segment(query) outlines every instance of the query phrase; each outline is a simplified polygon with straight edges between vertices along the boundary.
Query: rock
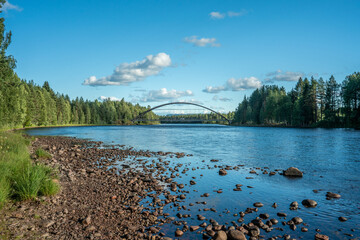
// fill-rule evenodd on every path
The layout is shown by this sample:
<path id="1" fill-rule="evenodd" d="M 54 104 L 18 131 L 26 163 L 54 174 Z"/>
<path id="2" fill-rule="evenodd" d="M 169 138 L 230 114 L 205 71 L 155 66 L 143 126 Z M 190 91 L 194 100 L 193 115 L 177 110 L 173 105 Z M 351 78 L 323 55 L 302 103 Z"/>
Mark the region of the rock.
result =
<path id="1" fill-rule="evenodd" d="M 45 220 L 42 222 L 42 226 L 46 228 L 47 228 L 53 225 L 54 223 L 55 225 L 55 222 L 51 220 Z"/>
<path id="2" fill-rule="evenodd" d="M 329 240 L 329 237 L 325 235 L 317 233 L 316 232 L 315 239 L 316 240 Z"/>
<path id="3" fill-rule="evenodd" d="M 231 230 L 229 231 L 227 236 L 229 240 L 246 240 L 246 237 L 245 236 L 241 231 L 237 230 Z"/>
<path id="4" fill-rule="evenodd" d="M 196 231 L 201 227 L 198 226 L 190 226 L 190 231 Z"/>
<path id="5" fill-rule="evenodd" d="M 214 235 L 213 239 L 216 240 L 227 240 L 227 234 L 223 231 L 219 231 Z"/>
<path id="6" fill-rule="evenodd" d="M 287 214 L 282 212 L 278 212 L 277 215 L 277 216 L 282 217 L 286 217 L 287 215 Z"/>
<path id="7" fill-rule="evenodd" d="M 313 200 L 309 199 L 306 199 L 302 201 L 302 204 L 306 207 L 315 207 L 317 206 L 317 202 Z"/>
<path id="8" fill-rule="evenodd" d="M 272 207 L 275 208 L 277 208 L 278 204 L 277 206 L 277 203 L 273 203 Z"/>
<path id="9" fill-rule="evenodd" d="M 296 217 L 292 218 L 292 220 L 294 223 L 295 224 L 300 224 L 304 221 L 299 217 Z"/>
<path id="10" fill-rule="evenodd" d="M 326 197 L 331 198 L 341 198 L 341 195 L 336 193 L 328 192 L 327 191 Z"/>
<path id="11" fill-rule="evenodd" d="M 290 206 L 290 210 L 297 210 L 298 208 L 298 202 L 295 201 L 291 203 Z"/>
<path id="12" fill-rule="evenodd" d="M 175 231 L 175 235 L 177 236 L 181 236 L 185 233 L 179 229 L 178 229 Z"/>
<path id="13" fill-rule="evenodd" d="M 303 175 L 303 174 L 299 169 L 294 167 L 291 167 L 289 168 L 282 173 L 286 176 L 293 177 L 302 177 Z"/>
<path id="14" fill-rule="evenodd" d="M 191 180 L 190 181 L 190 185 L 195 185 L 197 183 L 195 181 Z"/>
<path id="15" fill-rule="evenodd" d="M 263 207 L 264 206 L 261 202 L 257 202 L 252 205 L 255 207 Z"/>
<path id="16" fill-rule="evenodd" d="M 90 215 L 88 216 L 84 219 L 82 223 L 87 225 L 91 224 L 91 216 Z"/>
<path id="17" fill-rule="evenodd" d="M 258 237 L 260 234 L 260 229 L 256 226 L 251 226 L 250 228 L 249 226 L 248 233 L 251 237 Z"/>
<path id="18" fill-rule="evenodd" d="M 339 221 L 343 222 L 347 221 L 347 218 L 340 216 L 342 217 L 337 218 L 339 219 Z"/>
<path id="19" fill-rule="evenodd" d="M 308 232 L 308 229 L 304 227 L 302 227 L 301 230 L 303 232 Z"/>
<path id="20" fill-rule="evenodd" d="M 227 171 L 224 169 L 220 169 L 219 171 L 219 175 L 223 176 L 227 175 Z"/>

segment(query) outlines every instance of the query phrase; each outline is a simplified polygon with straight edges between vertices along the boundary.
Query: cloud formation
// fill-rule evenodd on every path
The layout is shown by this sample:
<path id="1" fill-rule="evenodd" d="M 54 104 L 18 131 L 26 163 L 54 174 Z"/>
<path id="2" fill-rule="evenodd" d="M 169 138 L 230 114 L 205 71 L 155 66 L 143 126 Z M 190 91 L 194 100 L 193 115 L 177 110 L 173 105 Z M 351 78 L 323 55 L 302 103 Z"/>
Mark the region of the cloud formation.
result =
<path id="1" fill-rule="evenodd" d="M 199 38 L 196 36 L 192 36 L 190 37 L 186 37 L 185 36 L 184 41 L 188 43 L 192 43 L 194 46 L 201 47 L 208 47 L 206 46 L 215 47 L 220 47 L 220 46 L 219 42 L 218 44 L 216 38 Z"/>
<path id="2" fill-rule="evenodd" d="M 101 96 L 97 99 L 102 101 L 106 100 L 117 101 L 121 101 L 121 99 L 115 97 L 111 97 Z"/>
<path id="3" fill-rule="evenodd" d="M 9 1 L 6 1 L 2 7 L 1 6 L 1 11 L 7 12 L 7 11 L 11 10 L 22 11 L 23 9 L 16 5 L 11 4 Z"/>
<path id="4" fill-rule="evenodd" d="M 221 19 L 225 17 L 226 15 L 222 13 L 218 12 L 212 12 L 209 14 L 212 19 Z"/>
<path id="5" fill-rule="evenodd" d="M 204 90 L 203 88 L 203 92 L 210 93 L 218 93 L 227 89 L 226 88 L 225 86 L 219 86 L 215 87 L 211 86 L 207 86 Z"/>
<path id="6" fill-rule="evenodd" d="M 302 78 L 305 74 L 301 72 L 292 72 L 288 71 L 284 72 L 281 70 L 276 70 L 278 71 L 271 72 L 266 74 L 266 77 L 263 82 L 272 83 L 276 81 L 298 81 L 301 76 Z"/>
<path id="7" fill-rule="evenodd" d="M 167 90 L 166 88 L 162 88 L 159 90 L 152 90 L 141 96 L 143 97 L 140 97 L 139 101 L 144 102 L 155 102 L 172 101 L 176 100 L 181 97 L 192 96 L 193 96 L 193 92 L 191 90 L 181 91 L 176 90 L 172 89 L 173 90 Z"/>
<path id="8" fill-rule="evenodd" d="M 230 11 L 229 11 L 225 13 L 217 12 L 218 11 L 210 12 L 210 14 L 209 14 L 212 19 L 222 19 L 226 17 L 231 17 L 229 18 L 243 16 L 247 14 L 248 12 L 247 10 L 243 9 L 242 10 L 238 12 Z"/>
<path id="9" fill-rule="evenodd" d="M 224 97 L 220 97 L 217 95 L 216 95 L 211 99 L 214 101 L 218 101 L 227 102 L 232 101 L 232 99 Z"/>
<path id="10" fill-rule="evenodd" d="M 217 87 L 211 86 L 207 86 L 204 90 L 203 88 L 203 92 L 210 93 L 218 93 L 222 91 L 239 91 L 243 90 L 260 88 L 262 85 L 260 81 L 260 80 L 255 77 L 251 77 L 247 78 L 237 78 L 239 79 L 232 78 L 228 79 L 226 83 L 222 86 L 215 86 Z"/>
<path id="11" fill-rule="evenodd" d="M 106 77 L 98 78 L 96 76 L 92 76 L 87 79 L 83 83 L 83 85 L 97 86 L 116 85 L 128 85 L 134 82 L 141 81 L 150 76 L 157 75 L 165 68 L 171 66 L 171 59 L 169 55 L 165 53 L 158 53 L 156 56 L 150 55 L 143 59 L 143 60 L 130 63 L 123 63 L 118 66 L 114 71 L 112 75 Z"/>

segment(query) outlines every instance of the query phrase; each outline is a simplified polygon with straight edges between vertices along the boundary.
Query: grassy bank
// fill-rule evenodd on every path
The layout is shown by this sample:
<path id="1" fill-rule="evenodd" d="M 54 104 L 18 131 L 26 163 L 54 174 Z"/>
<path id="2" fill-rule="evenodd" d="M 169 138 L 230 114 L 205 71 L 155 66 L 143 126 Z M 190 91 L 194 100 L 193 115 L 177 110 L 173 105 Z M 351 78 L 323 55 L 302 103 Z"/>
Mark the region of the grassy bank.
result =
<path id="1" fill-rule="evenodd" d="M 29 150 L 30 140 L 24 137 L 19 133 L 8 132 L 0 132 L 0 208 L 8 201 L 15 200 L 25 200 L 34 199 L 39 196 L 53 195 L 58 192 L 59 186 L 55 179 L 55 174 L 53 169 L 40 163 L 35 163 L 31 160 Z M 41 149 L 35 151 L 38 157 L 38 158 L 51 157 L 48 153 Z"/>

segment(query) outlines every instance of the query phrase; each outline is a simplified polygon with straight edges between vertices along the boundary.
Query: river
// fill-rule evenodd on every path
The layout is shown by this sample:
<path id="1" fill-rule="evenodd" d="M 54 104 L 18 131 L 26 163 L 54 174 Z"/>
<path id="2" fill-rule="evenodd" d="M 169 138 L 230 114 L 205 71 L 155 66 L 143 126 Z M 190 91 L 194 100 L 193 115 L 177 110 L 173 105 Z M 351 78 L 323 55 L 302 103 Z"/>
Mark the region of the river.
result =
<path id="1" fill-rule="evenodd" d="M 261 232 L 268 237 L 287 234 L 297 238 L 313 239 L 317 229 L 334 239 L 345 239 L 360 237 L 360 131 L 349 129 L 311 129 L 252 127 L 240 127 L 200 124 L 166 124 L 162 125 L 138 126 L 102 126 L 80 127 L 42 128 L 26 130 L 29 135 L 60 135 L 102 141 L 106 144 L 119 144 L 154 151 L 183 152 L 194 156 L 171 160 L 175 164 L 182 163 L 184 168 L 196 169 L 179 176 L 178 182 L 186 183 L 185 190 L 190 191 L 183 205 L 200 201 L 207 201 L 206 207 L 197 205 L 182 212 L 193 216 L 185 220 L 191 225 L 197 225 L 202 222 L 197 220 L 196 215 L 201 214 L 208 218 L 213 218 L 221 224 L 237 221 L 236 213 L 244 210 L 255 202 L 261 202 L 265 205 L 257 213 L 247 214 L 244 219 L 246 223 L 260 213 L 269 213 L 271 218 L 276 218 L 280 221 L 287 221 L 296 216 L 300 216 L 308 226 L 309 232 L 303 234 L 299 227 L 294 231 L 279 223 L 277 226 L 285 230 L 276 230 L 269 233 Z M 292 166 L 296 167 L 304 172 L 303 178 L 288 178 L 278 174 L 271 176 L 262 173 L 260 169 L 270 171 L 277 169 L 286 169 Z M 218 169 L 213 165 L 230 166 L 239 166 L 238 170 L 229 170 L 227 176 L 219 176 Z M 319 205 L 315 208 L 304 208 L 301 204 L 302 199 L 314 199 Z M 340 199 L 327 200 L 325 196 L 327 191 L 342 194 Z M 177 226 L 165 225 L 162 230 L 172 236 Z M 294 201 L 299 202 L 300 209 L 293 211 L 289 210 L 289 204 Z M 201 235 L 188 232 L 183 236 L 190 239 L 201 238 Z M 286 212 L 289 216 L 284 220 L 276 216 L 276 212 Z M 217 212 L 205 211 L 197 211 L 199 209 L 216 207 Z M 233 191 L 235 184 L 243 184 L 242 191 Z M 164 207 L 164 211 L 178 213 L 176 208 Z M 195 176 L 196 185 L 192 186 L 186 184 Z M 342 215 L 349 220 L 343 223 L 337 219 Z M 208 198 L 200 197 L 204 193 L 210 193 Z M 279 205 L 275 210 L 271 205 L 275 202 Z M 220 194 L 213 191 L 220 189 L 224 192 Z M 258 174 L 249 174 L 253 168 Z M 211 159 L 219 159 L 216 163 L 210 162 Z M 318 190 L 317 194 L 312 190 Z"/>

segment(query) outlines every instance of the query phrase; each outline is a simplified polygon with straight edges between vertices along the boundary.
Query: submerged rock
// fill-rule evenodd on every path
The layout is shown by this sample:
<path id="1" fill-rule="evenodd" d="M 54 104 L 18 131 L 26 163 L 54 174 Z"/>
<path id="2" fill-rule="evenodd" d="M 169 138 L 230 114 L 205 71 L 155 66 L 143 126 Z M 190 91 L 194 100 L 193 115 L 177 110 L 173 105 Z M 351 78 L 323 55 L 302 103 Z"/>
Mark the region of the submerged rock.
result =
<path id="1" fill-rule="evenodd" d="M 326 197 L 331 198 L 341 198 L 341 195 L 336 193 L 331 192 L 327 192 Z"/>
<path id="2" fill-rule="evenodd" d="M 302 204 L 306 207 L 315 207 L 317 206 L 317 202 L 314 200 L 308 199 L 306 199 L 302 201 Z"/>
<path id="3" fill-rule="evenodd" d="M 224 169 L 220 169 L 219 171 L 219 175 L 225 176 L 226 174 L 227 176 L 227 171 Z"/>
<path id="4" fill-rule="evenodd" d="M 298 168 L 292 167 L 289 168 L 282 173 L 286 176 L 293 177 L 301 177 L 303 176 L 303 172 L 301 172 Z"/>

